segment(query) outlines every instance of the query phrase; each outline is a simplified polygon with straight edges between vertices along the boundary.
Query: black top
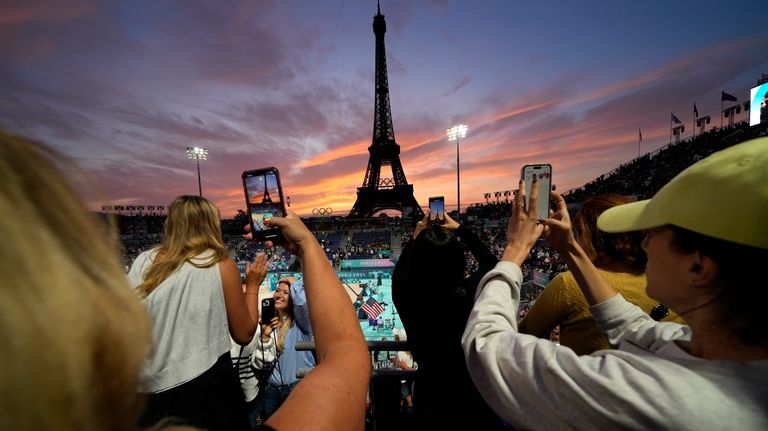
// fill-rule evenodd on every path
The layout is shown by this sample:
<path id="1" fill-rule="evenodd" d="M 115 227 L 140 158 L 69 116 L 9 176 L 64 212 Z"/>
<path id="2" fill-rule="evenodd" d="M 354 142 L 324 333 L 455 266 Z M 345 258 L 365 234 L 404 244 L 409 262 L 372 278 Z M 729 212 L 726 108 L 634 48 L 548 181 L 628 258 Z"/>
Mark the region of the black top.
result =
<path id="1" fill-rule="evenodd" d="M 484 401 L 474 385 L 469 375 L 461 346 L 461 340 L 480 279 L 499 261 L 488 248 L 472 231 L 461 226 L 454 231 L 479 263 L 479 270 L 462 280 L 456 280 L 455 284 L 442 286 L 430 285 L 416 285 L 415 281 L 408 278 L 415 258 L 412 254 L 413 239 L 409 240 L 402 252 L 393 273 L 392 298 L 406 331 L 409 346 L 419 367 L 414 392 L 414 406 L 424 429 L 438 429 L 444 426 L 448 429 L 461 428 L 465 425 L 473 429 L 501 429 L 501 422 Z M 446 268 L 413 268 L 433 274 L 439 274 Z"/>

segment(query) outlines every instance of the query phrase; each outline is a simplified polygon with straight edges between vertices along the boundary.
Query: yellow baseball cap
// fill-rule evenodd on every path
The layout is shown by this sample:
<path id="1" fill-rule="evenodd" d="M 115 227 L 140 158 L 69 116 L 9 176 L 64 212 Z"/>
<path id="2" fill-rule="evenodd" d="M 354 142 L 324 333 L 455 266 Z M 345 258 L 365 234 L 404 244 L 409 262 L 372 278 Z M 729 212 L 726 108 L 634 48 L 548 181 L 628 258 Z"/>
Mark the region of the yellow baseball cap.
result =
<path id="1" fill-rule="evenodd" d="M 642 230 L 668 225 L 673 225 L 715 238 L 753 247 L 768 249 L 768 136 L 739 144 L 715 153 L 685 169 L 662 188 L 651 199 L 618 206 L 607 210 L 598 218 L 598 228 L 606 232 L 612 233 Z"/>

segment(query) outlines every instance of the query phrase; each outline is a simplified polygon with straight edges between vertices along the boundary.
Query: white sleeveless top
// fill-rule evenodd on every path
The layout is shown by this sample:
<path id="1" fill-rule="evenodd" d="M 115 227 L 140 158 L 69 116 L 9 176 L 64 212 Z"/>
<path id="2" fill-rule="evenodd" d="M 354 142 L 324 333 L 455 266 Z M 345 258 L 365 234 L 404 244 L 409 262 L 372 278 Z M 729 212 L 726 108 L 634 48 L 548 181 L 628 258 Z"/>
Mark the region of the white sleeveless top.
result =
<path id="1" fill-rule="evenodd" d="M 213 366 L 219 357 L 230 350 L 231 345 L 219 264 L 206 268 L 197 268 L 186 261 L 180 268 L 165 280 L 143 300 L 153 322 L 154 346 L 142 368 L 142 392 L 155 393 L 170 389 L 196 378 Z M 156 255 L 155 249 L 139 254 L 127 277 L 134 288 L 143 282 L 143 275 L 151 265 Z M 193 259 L 201 264 L 214 252 L 210 249 Z"/>

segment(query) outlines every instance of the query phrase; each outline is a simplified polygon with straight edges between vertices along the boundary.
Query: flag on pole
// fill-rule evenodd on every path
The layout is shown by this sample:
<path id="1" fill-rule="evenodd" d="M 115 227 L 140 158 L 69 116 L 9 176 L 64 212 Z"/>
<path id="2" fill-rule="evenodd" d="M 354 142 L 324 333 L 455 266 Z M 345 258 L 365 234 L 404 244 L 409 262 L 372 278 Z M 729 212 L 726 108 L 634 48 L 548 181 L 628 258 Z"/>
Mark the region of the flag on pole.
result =
<path id="1" fill-rule="evenodd" d="M 640 128 L 638 129 L 639 135 L 639 141 L 641 142 L 643 141 L 641 129 Z"/>
<path id="2" fill-rule="evenodd" d="M 682 121 L 677 117 L 676 117 L 674 113 L 671 113 L 671 121 L 676 124 L 682 124 Z"/>
<path id="3" fill-rule="evenodd" d="M 721 96 L 721 101 L 732 101 L 736 102 L 738 100 L 737 97 L 723 91 L 721 91 L 722 95 Z"/>
<path id="4" fill-rule="evenodd" d="M 377 318 L 380 314 L 384 312 L 385 310 L 381 304 L 375 300 L 373 296 L 370 296 L 366 302 L 362 304 L 361 309 L 367 314 L 369 318 L 373 319 Z"/>
<path id="5" fill-rule="evenodd" d="M 699 116 L 697 108 L 695 102 L 694 103 L 694 114 L 695 118 L 698 118 Z"/>

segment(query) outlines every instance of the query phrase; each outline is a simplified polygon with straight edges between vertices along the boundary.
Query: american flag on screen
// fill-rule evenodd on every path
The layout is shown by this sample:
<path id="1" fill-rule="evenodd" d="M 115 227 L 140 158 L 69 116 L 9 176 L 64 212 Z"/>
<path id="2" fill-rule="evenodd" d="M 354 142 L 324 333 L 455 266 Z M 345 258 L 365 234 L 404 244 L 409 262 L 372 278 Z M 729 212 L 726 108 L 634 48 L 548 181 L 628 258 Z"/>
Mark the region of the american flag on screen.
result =
<path id="1" fill-rule="evenodd" d="M 371 296 L 360 308 L 371 318 L 377 318 L 380 314 L 384 312 L 385 310 L 381 304 L 379 303 Z"/>

